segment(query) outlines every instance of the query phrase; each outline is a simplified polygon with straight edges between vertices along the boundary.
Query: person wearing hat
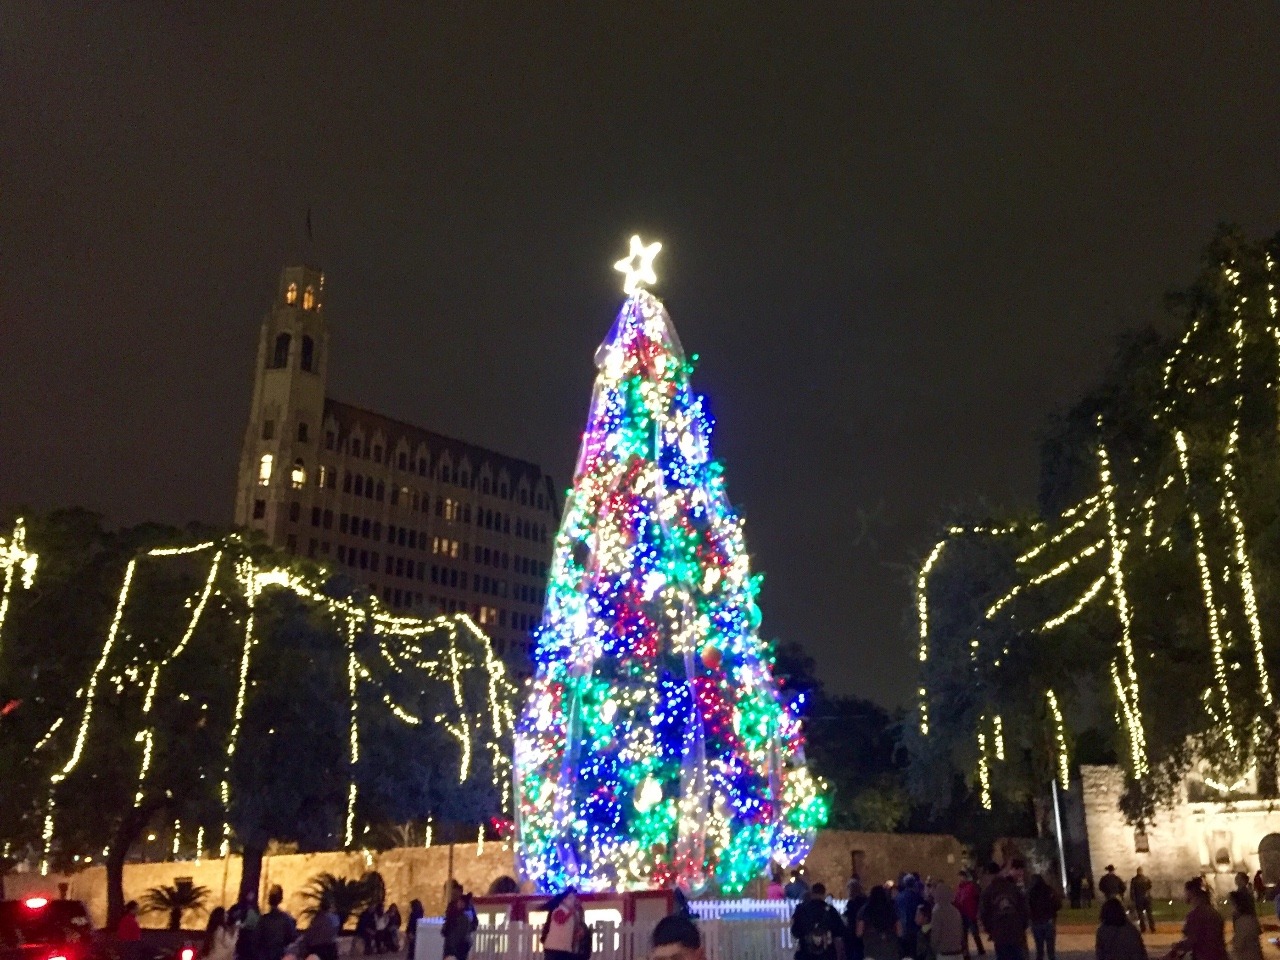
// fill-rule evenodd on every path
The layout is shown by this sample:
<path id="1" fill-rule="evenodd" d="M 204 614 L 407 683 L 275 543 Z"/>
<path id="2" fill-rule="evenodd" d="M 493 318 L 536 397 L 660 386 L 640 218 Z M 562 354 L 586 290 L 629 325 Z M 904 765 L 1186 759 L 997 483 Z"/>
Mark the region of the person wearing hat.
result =
<path id="1" fill-rule="evenodd" d="M 1116 874 L 1114 865 L 1109 864 L 1105 869 L 1105 873 L 1098 882 L 1098 891 L 1107 899 L 1121 899 L 1125 895 L 1126 885 L 1120 876 Z"/>

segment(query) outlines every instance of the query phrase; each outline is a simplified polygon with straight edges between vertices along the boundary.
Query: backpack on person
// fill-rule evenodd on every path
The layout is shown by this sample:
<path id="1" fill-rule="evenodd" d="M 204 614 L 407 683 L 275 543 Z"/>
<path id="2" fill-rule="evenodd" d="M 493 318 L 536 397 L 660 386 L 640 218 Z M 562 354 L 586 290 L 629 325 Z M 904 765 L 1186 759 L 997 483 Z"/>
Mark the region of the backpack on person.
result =
<path id="1" fill-rule="evenodd" d="M 826 957 L 830 955 L 835 945 L 836 930 L 830 919 L 831 907 L 827 906 L 822 912 L 815 911 L 801 935 L 798 956 L 803 957 Z"/>

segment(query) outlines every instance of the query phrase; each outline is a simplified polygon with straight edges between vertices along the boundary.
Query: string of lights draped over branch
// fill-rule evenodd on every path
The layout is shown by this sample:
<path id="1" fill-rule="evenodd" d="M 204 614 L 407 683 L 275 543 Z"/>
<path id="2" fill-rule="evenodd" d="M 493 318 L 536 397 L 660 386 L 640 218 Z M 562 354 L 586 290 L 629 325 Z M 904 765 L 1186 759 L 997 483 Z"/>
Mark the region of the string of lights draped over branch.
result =
<path id="1" fill-rule="evenodd" d="M 200 589 L 186 602 L 190 613 L 183 631 L 162 656 L 148 663 L 140 726 L 134 739 L 142 745 L 134 803 L 142 803 L 159 731 L 152 718 L 166 669 L 189 648 L 212 598 L 232 600 L 242 607 L 243 638 L 237 665 L 235 701 L 226 741 L 226 758 L 218 793 L 224 817 L 219 852 L 224 857 L 231 851 L 232 829 L 225 815 L 232 801 L 231 766 L 239 741 L 249 693 L 253 655 L 259 641 L 254 628 L 258 600 L 266 589 L 285 590 L 323 610 L 336 625 L 344 641 L 348 703 L 348 762 L 350 771 L 343 834 L 346 847 L 354 844 L 357 789 L 354 770 L 359 758 L 360 728 L 359 691 L 368 685 L 390 714 L 409 726 L 421 726 L 425 721 L 397 702 L 355 647 L 358 634 L 372 635 L 377 656 L 399 675 L 443 684 L 451 691 L 452 711 L 431 718 L 460 741 L 459 784 L 466 784 L 474 769 L 473 754 L 481 750 L 490 756 L 492 784 L 501 799 L 502 818 L 511 819 L 511 765 L 505 744 L 514 729 L 513 700 L 517 692 L 486 634 L 464 613 L 425 619 L 382 612 L 375 597 L 363 602 L 327 596 L 320 581 L 285 568 L 255 565 L 236 534 L 222 540 L 148 550 L 128 560 L 110 620 L 86 684 L 79 689 L 68 713 L 58 717 L 33 748 L 33 753 L 57 745 L 60 731 L 75 730 L 66 759 L 50 777 L 42 834 L 41 872 L 47 874 L 57 833 L 56 787 L 80 765 L 90 738 L 101 685 L 112 662 L 122 660 L 121 645 L 132 645 L 127 654 L 137 656 L 140 649 L 122 629 L 140 562 L 208 553 L 211 559 Z M 31 587 L 37 570 L 37 555 L 27 550 L 25 525 L 19 520 L 9 541 L 0 540 L 0 561 L 6 574 L 0 622 L 8 607 L 8 595 L 20 575 L 23 587 Z M 464 687 L 471 676 L 484 683 L 485 697 L 481 709 L 468 702 Z M 204 852 L 204 826 L 196 833 L 197 858 Z M 232 577 L 218 576 L 228 568 L 228 556 L 234 557 Z M 179 845 L 180 822 L 174 822 L 174 847 Z"/>
<path id="2" fill-rule="evenodd" d="M 3 572 L 3 587 L 0 593 L 0 645 L 3 645 L 3 631 L 15 582 L 20 582 L 23 589 L 30 589 L 33 585 L 38 563 L 38 555 L 26 549 L 26 529 L 24 519 L 20 517 L 15 522 L 13 531 L 9 538 L 0 537 L 0 568 Z"/>
<path id="3" fill-rule="evenodd" d="M 930 737 L 930 650 L 939 638 L 929 595 L 931 579 L 945 563 L 950 544 L 977 535 L 1030 538 L 1013 561 L 1014 581 L 985 606 L 984 625 L 1016 617 L 1020 642 L 1049 643 L 1055 631 L 1101 602 L 1113 608 L 1117 649 L 1106 669 L 1127 746 L 1126 766 L 1139 783 L 1151 772 L 1134 631 L 1135 599 L 1128 572 L 1143 556 L 1172 547 L 1170 534 L 1156 534 L 1157 518 L 1179 518 L 1189 532 L 1211 671 L 1202 695 L 1213 738 L 1225 746 L 1231 773 L 1223 782 L 1246 782 L 1237 775 L 1249 762 L 1249 749 L 1239 733 L 1264 720 L 1274 725 L 1275 700 L 1267 663 L 1247 525 L 1241 502 L 1240 454 L 1249 384 L 1245 368 L 1249 349 L 1270 351 L 1276 367 L 1267 378 L 1272 430 L 1280 430 L 1280 339 L 1275 292 L 1275 263 L 1268 253 L 1260 278 L 1256 265 L 1250 282 L 1245 282 L 1245 266 L 1226 257 L 1217 267 L 1217 313 L 1203 303 L 1193 309 L 1182 338 L 1169 351 L 1160 374 L 1160 401 L 1149 417 L 1153 435 L 1162 439 L 1171 457 L 1146 473 L 1138 466 L 1124 478 L 1102 439 L 1108 424 L 1097 422 L 1097 491 L 1038 526 L 994 523 L 952 526 L 925 556 L 915 580 L 916 643 L 919 668 L 917 730 L 921 737 Z M 1000 734 L 998 704 L 975 705 L 977 753 L 976 782 L 984 808 L 991 805 L 991 768 Z M 1069 769 L 1065 720 L 1059 690 L 1044 690 L 1056 776 L 1065 788 Z M 1190 441 L 1186 423 L 1208 402 L 1221 439 Z M 1008 647 L 981 659 L 981 642 L 976 636 L 968 642 L 973 669 L 998 670 Z M 1236 691 L 1235 671 L 1245 662 L 1256 676 L 1256 693 L 1243 704 Z M 1079 576 L 1066 576 L 1077 569 L 1089 579 L 1081 592 Z M 1244 625 L 1234 632 L 1227 623 Z"/>

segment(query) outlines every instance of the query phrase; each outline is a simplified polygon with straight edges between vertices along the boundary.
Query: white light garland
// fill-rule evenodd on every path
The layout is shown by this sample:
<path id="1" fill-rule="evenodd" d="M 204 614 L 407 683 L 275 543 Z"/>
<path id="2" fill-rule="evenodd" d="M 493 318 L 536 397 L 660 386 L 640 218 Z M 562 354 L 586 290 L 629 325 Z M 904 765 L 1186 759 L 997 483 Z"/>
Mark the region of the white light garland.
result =
<path id="1" fill-rule="evenodd" d="M 1064 624 L 1080 613 L 1101 591 L 1106 582 L 1106 576 L 1099 576 L 1074 603 L 1060 614 L 1048 620 L 1039 628 L 1039 632 L 1048 632 Z"/>
<path id="2" fill-rule="evenodd" d="M 0 538 L 0 568 L 4 573 L 3 589 L 0 593 L 0 642 L 3 638 L 3 629 L 9 608 L 13 586 L 20 570 L 22 588 L 29 590 L 33 585 L 38 563 L 38 555 L 26 549 L 26 529 L 24 519 L 20 517 L 16 520 L 10 539 Z"/>
<path id="3" fill-rule="evenodd" d="M 1067 750 L 1064 720 L 1054 691 L 1050 688 L 1046 694 L 1054 726 L 1057 767 L 1060 785 L 1064 791 L 1069 790 L 1070 786 L 1069 760 Z"/>
<path id="4" fill-rule="evenodd" d="M 1190 501 L 1192 494 L 1186 443 L 1182 430 L 1175 430 L 1175 441 L 1178 452 L 1179 461 L 1188 495 L 1188 510 L 1192 523 L 1196 556 L 1209 635 L 1211 641 L 1214 675 L 1225 716 L 1221 731 L 1233 756 L 1239 756 L 1239 745 L 1231 718 L 1232 706 L 1219 619 L 1220 615 L 1214 594 L 1214 588 L 1206 550 L 1203 526 L 1199 511 Z"/>
<path id="5" fill-rule="evenodd" d="M 1122 563 L 1126 545 L 1119 528 L 1110 463 L 1105 445 L 1100 443 L 1098 449 L 1100 482 L 1104 504 L 1110 553 L 1109 573 L 1113 590 L 1113 599 L 1121 629 L 1121 652 L 1124 659 L 1125 677 L 1122 683 L 1118 667 L 1113 660 L 1112 667 L 1113 678 L 1122 700 L 1121 706 L 1124 713 L 1129 740 L 1132 768 L 1136 779 L 1142 780 L 1149 772 L 1144 731 L 1141 716 L 1138 684 L 1131 632 L 1132 617 L 1126 590 Z"/>
<path id="6" fill-rule="evenodd" d="M 501 745 L 514 728 L 514 712 L 510 702 L 516 693 L 486 634 L 465 614 L 424 619 L 381 613 L 374 599 L 368 609 L 324 595 L 319 586 L 280 568 L 258 569 L 244 556 L 236 564 L 236 580 L 247 603 L 235 707 L 226 747 L 226 758 L 219 793 L 224 813 L 220 855 L 230 854 L 232 830 L 226 815 L 230 805 L 230 772 L 244 718 L 255 637 L 255 601 L 263 589 L 273 587 L 290 590 L 302 598 L 322 604 L 342 621 L 347 635 L 349 688 L 352 695 L 349 737 L 350 761 L 353 769 L 359 758 L 358 706 L 354 695 L 357 678 L 374 683 L 372 675 L 355 654 L 354 635 L 361 624 L 369 624 L 377 635 L 400 638 L 395 650 L 379 640 L 379 653 L 397 669 L 420 668 L 427 677 L 448 684 L 459 713 L 456 721 L 444 720 L 443 725 L 461 744 L 460 782 L 465 783 L 471 773 L 474 733 L 482 732 L 493 761 L 493 785 L 500 791 L 503 812 L 509 816 L 511 800 L 510 762 Z M 187 605 L 193 609 L 183 633 L 167 657 L 152 665 L 142 708 L 144 722 L 135 739 L 143 745 L 135 802 L 140 802 L 153 757 L 156 730 L 145 724 L 154 707 L 163 669 L 185 650 L 191 641 L 212 594 L 227 546 L 240 542 L 234 534 L 225 541 L 151 549 L 128 561 L 110 626 L 87 685 L 76 692 L 83 703 L 73 750 L 65 765 L 50 778 L 50 793 L 42 830 L 41 870 L 47 874 L 56 826 L 53 787 L 74 770 L 83 757 L 102 675 L 120 641 L 121 627 L 140 557 L 164 558 L 185 556 L 217 548 L 203 588 Z M 479 671 L 485 674 L 487 732 L 483 722 L 474 722 L 467 713 L 463 677 Z M 34 575 L 36 554 L 25 552 L 25 528 L 14 539 L 26 560 L 10 545 L 15 571 L 22 571 L 27 579 Z M 436 634 L 448 638 L 448 668 L 437 658 L 429 660 L 418 639 Z M 410 725 L 421 725 L 423 719 L 398 705 L 384 689 L 377 692 L 391 713 Z M 354 777 L 349 785 L 346 826 L 347 846 L 353 845 L 357 787 Z M 65 717 L 58 717 L 32 749 L 43 749 L 64 725 Z M 459 645 L 459 625 L 479 652 L 475 656 L 463 652 Z M 196 836 L 197 862 L 204 851 L 204 826 L 199 825 Z M 175 823 L 175 847 L 180 843 L 180 824 Z M 124 673 L 132 678 L 137 671 L 130 667 Z"/>
<path id="7" fill-rule="evenodd" d="M 354 840 L 355 812 L 358 791 L 355 775 L 355 769 L 359 760 L 359 744 L 357 683 L 358 679 L 355 646 L 356 622 L 354 618 L 348 621 L 346 635 L 348 656 L 349 734 L 348 742 L 351 777 L 349 784 L 345 826 L 345 846 L 350 847 Z"/>

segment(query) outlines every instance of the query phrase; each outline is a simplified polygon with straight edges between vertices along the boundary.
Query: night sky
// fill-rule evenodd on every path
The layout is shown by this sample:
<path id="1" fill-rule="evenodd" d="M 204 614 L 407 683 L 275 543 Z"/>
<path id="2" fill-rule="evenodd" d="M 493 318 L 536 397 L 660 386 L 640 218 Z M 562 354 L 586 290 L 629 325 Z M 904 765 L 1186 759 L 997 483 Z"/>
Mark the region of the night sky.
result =
<path id="1" fill-rule="evenodd" d="M 910 569 L 954 510 L 1028 504 L 1036 492 L 1037 440 L 1047 421 L 1097 381 L 1117 332 L 1160 317 L 1162 293 L 1193 278 L 1199 252 L 1221 219 L 1265 235 L 1280 227 L 1280 23 L 1273 3 L 1113 5 L 1051 4 L 589 3 L 317 4 L 5 3 L 0 21 L 0 508 L 86 505 L 114 521 L 229 522 L 259 325 L 282 265 L 303 255 L 326 270 L 333 396 L 539 462 L 567 486 L 595 372 L 591 358 L 623 299 L 613 265 L 632 231 L 663 241 L 658 284 L 719 424 L 714 442 L 764 582 L 764 632 L 803 643 L 833 687 L 897 704 L 911 689 Z M 306 210 L 311 207 L 315 245 L 306 250 Z"/>

